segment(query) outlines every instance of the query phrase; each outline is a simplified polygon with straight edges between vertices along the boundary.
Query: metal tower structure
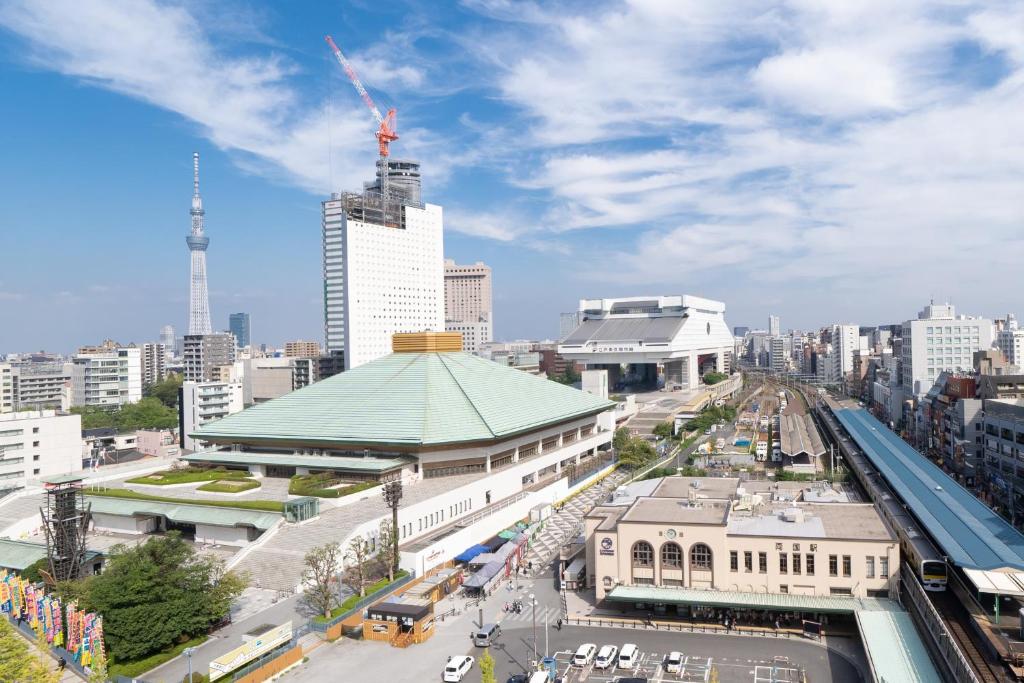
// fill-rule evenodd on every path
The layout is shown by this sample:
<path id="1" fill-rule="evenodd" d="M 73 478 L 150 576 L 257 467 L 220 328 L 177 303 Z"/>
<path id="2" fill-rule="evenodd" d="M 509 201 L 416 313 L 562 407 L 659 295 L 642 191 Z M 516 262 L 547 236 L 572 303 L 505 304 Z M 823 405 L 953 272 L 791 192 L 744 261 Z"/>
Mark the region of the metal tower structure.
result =
<path id="1" fill-rule="evenodd" d="M 199 153 L 193 153 L 194 169 L 194 191 L 190 213 L 191 217 L 191 232 L 186 239 L 191 255 L 190 301 L 189 310 L 189 335 L 207 335 L 212 333 L 210 314 L 206 269 L 206 251 L 210 241 L 204 230 L 204 211 L 199 190 Z"/>
<path id="2" fill-rule="evenodd" d="M 90 506 L 84 502 L 82 477 L 74 475 L 63 475 L 44 480 L 46 496 L 46 508 L 40 508 L 46 537 L 50 578 L 55 582 L 79 578 L 85 560 L 86 546 L 86 534 L 90 517 Z"/>

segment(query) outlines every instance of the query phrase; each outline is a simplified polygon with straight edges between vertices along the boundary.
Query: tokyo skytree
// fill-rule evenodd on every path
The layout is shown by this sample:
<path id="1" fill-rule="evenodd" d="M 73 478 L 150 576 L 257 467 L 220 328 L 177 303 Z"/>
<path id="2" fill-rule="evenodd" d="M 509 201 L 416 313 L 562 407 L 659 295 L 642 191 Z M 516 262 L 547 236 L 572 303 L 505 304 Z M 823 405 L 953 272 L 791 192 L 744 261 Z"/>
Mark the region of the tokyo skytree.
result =
<path id="1" fill-rule="evenodd" d="M 189 316 L 189 335 L 211 335 L 211 325 L 206 270 L 206 251 L 210 241 L 204 231 L 204 211 L 199 191 L 199 153 L 193 153 L 194 169 L 194 191 L 191 208 L 191 232 L 186 239 L 191 255 L 191 270 Z"/>

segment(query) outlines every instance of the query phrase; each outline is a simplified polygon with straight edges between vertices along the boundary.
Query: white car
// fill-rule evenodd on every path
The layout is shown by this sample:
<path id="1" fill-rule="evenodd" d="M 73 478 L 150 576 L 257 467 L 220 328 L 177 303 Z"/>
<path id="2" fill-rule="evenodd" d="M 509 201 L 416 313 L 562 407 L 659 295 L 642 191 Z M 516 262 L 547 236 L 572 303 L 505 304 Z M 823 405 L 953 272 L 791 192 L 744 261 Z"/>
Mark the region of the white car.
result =
<path id="1" fill-rule="evenodd" d="M 585 643 L 578 648 L 573 657 L 572 662 L 573 666 L 583 667 L 589 664 L 593 659 L 596 653 L 597 648 L 595 644 L 591 643 Z"/>
<path id="2" fill-rule="evenodd" d="M 461 681 L 465 675 L 472 667 L 475 659 L 471 656 L 466 656 L 454 656 L 450 657 L 445 667 L 442 679 L 445 683 L 457 683 Z"/>
<path id="3" fill-rule="evenodd" d="M 611 645 L 603 645 L 600 649 L 596 657 L 594 665 L 596 669 L 601 669 L 614 668 L 618 651 L 617 646 Z"/>
<path id="4" fill-rule="evenodd" d="M 666 673 L 680 673 L 682 666 L 683 654 L 677 651 L 672 651 L 667 655 L 665 662 L 665 669 Z"/>

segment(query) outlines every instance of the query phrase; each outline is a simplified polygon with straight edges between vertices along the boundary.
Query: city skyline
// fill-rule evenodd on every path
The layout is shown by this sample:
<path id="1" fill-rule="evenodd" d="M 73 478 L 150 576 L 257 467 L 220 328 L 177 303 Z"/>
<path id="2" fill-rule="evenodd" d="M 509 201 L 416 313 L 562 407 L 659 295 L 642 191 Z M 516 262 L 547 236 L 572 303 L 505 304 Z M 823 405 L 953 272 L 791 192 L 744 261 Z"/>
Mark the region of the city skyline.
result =
<path id="1" fill-rule="evenodd" d="M 204 155 L 204 190 L 216 200 L 217 249 L 210 257 L 212 310 L 248 310 L 261 321 L 259 343 L 322 337 L 318 204 L 332 190 L 356 188 L 373 170 L 373 123 L 321 41 L 332 31 L 375 96 L 399 109 L 397 153 L 425 164 L 424 191 L 446 208 L 446 257 L 462 262 L 484 261 L 494 268 L 495 339 L 556 337 L 559 314 L 583 298 L 689 292 L 727 302 L 727 323 L 756 327 L 768 307 L 792 328 L 813 329 L 838 318 L 866 325 L 903 321 L 931 296 L 988 318 L 1015 311 L 1014 290 L 1001 285 L 1024 251 L 1021 233 L 1022 132 L 1009 125 L 1024 99 L 1016 83 L 1024 58 L 1004 26 L 1019 25 L 1012 4 L 964 5 L 940 13 L 925 6 L 800 9 L 770 16 L 749 16 L 735 7 L 704 7 L 699 17 L 672 15 L 671 6 L 607 7 L 558 13 L 543 4 L 515 17 L 499 4 L 471 4 L 430 17 L 411 10 L 349 10 L 334 19 L 307 8 L 282 17 L 273 6 L 209 9 L 140 3 L 81 14 L 76 6 L 14 2 L 0 11 L 0 28 L 8 39 L 0 67 L 19 106 L 0 110 L 6 127 L 19 130 L 9 152 L 20 164 L 1 172 L 13 198 L 7 218 L 29 255 L 48 253 L 56 279 L 20 258 L 0 274 L 0 349 L 69 351 L 82 339 L 150 340 L 165 323 L 187 330 L 187 296 L 182 292 L 181 201 L 189 151 Z M 637 35 L 647 36 L 649 68 L 618 74 L 608 64 Z M 117 268 L 85 269 L 112 242 L 127 254 Z M 944 260 L 974 258 L 987 264 L 951 281 Z M 137 29 L 140 41 L 91 41 L 117 27 Z M 489 38 L 487 50 L 473 50 L 453 30 Z M 58 185 L 64 201 L 46 201 Z"/>

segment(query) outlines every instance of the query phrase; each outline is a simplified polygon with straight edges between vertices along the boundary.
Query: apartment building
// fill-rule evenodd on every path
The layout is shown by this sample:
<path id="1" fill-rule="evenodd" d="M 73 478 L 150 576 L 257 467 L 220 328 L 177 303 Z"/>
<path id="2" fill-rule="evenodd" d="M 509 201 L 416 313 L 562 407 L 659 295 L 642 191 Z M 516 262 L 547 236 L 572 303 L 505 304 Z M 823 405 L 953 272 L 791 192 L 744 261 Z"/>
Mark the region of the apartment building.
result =
<path id="1" fill-rule="evenodd" d="M 236 355 L 236 345 L 234 335 L 227 333 L 217 333 L 204 335 L 185 335 L 183 349 L 184 378 L 185 382 L 198 382 L 215 381 L 222 374 L 220 369 L 224 366 L 230 366 L 234 363 Z"/>
<path id="2" fill-rule="evenodd" d="M 143 386 L 148 386 L 162 381 L 166 378 L 167 348 L 163 343 L 144 343 L 141 348 L 142 366 L 142 378 Z"/>
<path id="3" fill-rule="evenodd" d="M 114 408 L 139 401 L 142 397 L 142 367 L 141 350 L 136 347 L 117 347 L 109 348 L 105 346 L 97 348 L 86 348 L 79 351 L 91 351 L 87 353 L 79 353 L 73 357 L 71 367 L 72 406 L 90 406 Z"/>
<path id="4" fill-rule="evenodd" d="M 183 448 L 190 451 L 200 450 L 205 446 L 204 442 L 193 439 L 190 435 L 204 425 L 243 410 L 243 386 L 241 382 L 195 382 L 185 381 L 182 387 L 182 397 L 179 424 L 179 431 Z"/>
<path id="5" fill-rule="evenodd" d="M 321 354 L 321 348 L 319 343 L 314 341 L 295 340 L 297 341 L 289 341 L 285 343 L 285 356 L 291 358 L 318 358 Z"/>
<path id="6" fill-rule="evenodd" d="M 81 469 L 82 463 L 81 416 L 64 414 L 51 410 L 13 412 L 0 415 L 0 489 L 24 488 L 28 481 L 42 477 L 67 473 Z"/>
<path id="7" fill-rule="evenodd" d="M 1024 399 L 993 399 L 983 401 L 984 457 L 984 484 L 981 488 L 991 506 L 1018 528 L 1024 527 L 1024 432 Z"/>
<path id="8" fill-rule="evenodd" d="M 15 405 L 12 370 L 10 364 L 4 363 L 0 363 L 0 414 L 12 412 L 15 410 Z"/>

